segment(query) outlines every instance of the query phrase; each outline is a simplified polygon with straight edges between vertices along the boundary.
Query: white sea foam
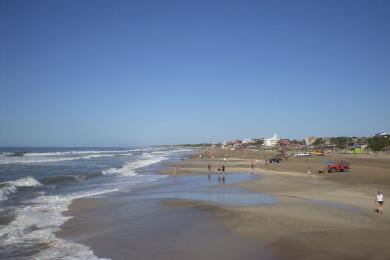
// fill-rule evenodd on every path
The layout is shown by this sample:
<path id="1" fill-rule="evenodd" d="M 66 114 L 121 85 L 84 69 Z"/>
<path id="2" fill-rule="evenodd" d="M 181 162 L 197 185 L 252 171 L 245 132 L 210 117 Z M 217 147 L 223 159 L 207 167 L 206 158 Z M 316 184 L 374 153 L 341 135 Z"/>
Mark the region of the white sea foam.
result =
<path id="1" fill-rule="evenodd" d="M 37 152 L 25 153 L 24 156 L 54 156 L 73 155 L 93 154 L 108 154 L 125 153 L 133 150 L 94 150 L 84 151 L 80 151 L 74 150 L 76 151 L 72 151 L 54 152 Z"/>
<path id="2" fill-rule="evenodd" d="M 32 177 L 28 176 L 29 177 L 22 178 L 17 180 L 4 182 L 0 184 L 3 187 L 0 187 L 0 201 L 2 201 L 8 199 L 8 195 L 17 192 L 17 188 L 20 187 L 27 187 L 38 186 L 42 185 L 41 183 Z"/>
<path id="3" fill-rule="evenodd" d="M 113 174 L 118 172 L 119 168 L 110 168 L 106 170 L 103 170 L 102 173 L 104 175 L 108 175 Z"/>
<path id="4" fill-rule="evenodd" d="M 31 200 L 26 201 L 27 205 L 16 210 L 16 217 L 12 222 L 5 226 L 0 227 L 0 246 L 16 246 L 28 243 L 46 244 L 50 247 L 33 258 L 37 259 L 98 259 L 94 255 L 92 250 L 86 246 L 66 241 L 55 237 L 54 232 L 58 231 L 61 225 L 71 218 L 63 216 L 62 213 L 67 210 L 72 200 L 80 198 L 94 196 L 119 190 L 117 189 L 110 189 L 108 190 L 98 190 L 75 193 L 64 196 L 41 196 Z"/>
<path id="5" fill-rule="evenodd" d="M 89 159 L 103 157 L 112 157 L 118 155 L 131 155 L 130 151 L 131 152 L 136 150 L 134 149 L 127 150 L 104 150 L 74 151 L 48 152 L 32 152 L 26 153 L 22 156 L 12 156 L 12 153 L 2 153 L 2 156 L 0 156 L 0 164 L 28 164 L 51 163 L 56 162 L 76 160 Z"/>
<path id="6" fill-rule="evenodd" d="M 1 187 L 0 190 L 0 201 L 2 201 L 7 200 L 9 195 L 16 192 L 17 190 L 16 186 L 4 186 L 6 187 Z"/>
<path id="7" fill-rule="evenodd" d="M 124 165 L 123 167 L 119 168 L 111 168 L 103 171 L 101 172 L 105 175 L 114 174 L 118 174 L 124 176 L 134 176 L 136 175 L 135 170 L 150 165 L 160 162 L 164 160 L 168 159 L 168 157 L 158 156 L 153 156 L 152 154 L 144 152 L 141 158 L 136 161 L 129 162 Z"/>
<path id="8" fill-rule="evenodd" d="M 118 154 L 121 155 L 126 156 L 130 156 L 134 154 L 132 153 L 124 153 L 122 154 Z"/>
<path id="9" fill-rule="evenodd" d="M 160 162 L 167 159 L 170 151 L 159 153 L 156 151 L 144 149 L 137 149 L 133 150 L 123 150 L 117 153 L 105 151 L 100 151 L 92 153 L 89 151 L 81 151 L 77 153 L 72 153 L 64 154 L 64 152 L 52 153 L 37 153 L 19 157 L 5 156 L 0 156 L 0 164 L 4 164 L 4 160 L 15 160 L 9 163 L 34 163 L 64 161 L 100 157 L 120 155 L 130 155 L 132 151 L 143 151 L 144 153 L 135 157 L 138 160 L 126 163 L 122 168 L 111 168 L 101 172 L 106 175 L 113 174 L 118 176 L 110 184 L 101 190 L 85 191 L 62 196 L 45 196 L 43 191 L 38 198 L 23 202 L 23 206 L 17 209 L 15 213 L 15 218 L 12 222 L 5 226 L 0 226 L 0 247 L 4 246 L 14 248 L 28 244 L 40 244 L 44 243 L 48 245 L 48 249 L 42 250 L 39 254 L 31 257 L 37 259 L 97 259 L 92 250 L 86 246 L 61 239 L 55 237 L 54 232 L 58 231 L 61 225 L 67 221 L 70 217 L 62 215 L 68 208 L 72 200 L 79 198 L 93 196 L 110 192 L 116 191 L 120 188 L 139 183 L 151 182 L 166 176 L 157 175 L 143 175 L 134 173 L 137 169 Z M 21 186 L 33 186 L 42 185 L 37 181 L 29 176 L 15 181 L 4 183 L 0 183 L 0 201 L 3 194 L 7 200 L 7 195 L 17 191 L 17 188 Z"/>
<path id="10" fill-rule="evenodd" d="M 80 244 L 73 243 L 59 238 L 56 238 L 50 242 L 51 247 L 35 256 L 34 259 L 45 260 L 59 259 L 70 260 L 80 259 L 83 260 L 93 260 L 102 259 L 104 258 L 99 258 L 95 256 L 93 251 L 88 247 L 84 245 Z"/>
<path id="11" fill-rule="evenodd" d="M 0 164 L 30 164 L 49 163 L 65 161 L 79 160 L 96 158 L 103 157 L 112 157 L 116 155 L 117 154 L 87 154 L 89 155 L 77 156 L 66 156 L 68 157 L 62 156 L 28 156 L 14 157 L 10 156 L 4 157 L 0 157 Z"/>
<path id="12" fill-rule="evenodd" d="M 33 186 L 37 186 L 42 185 L 41 183 L 32 177 L 31 176 L 27 176 L 27 177 L 12 181 L 4 182 L 19 187 L 26 186 L 24 187 Z"/>

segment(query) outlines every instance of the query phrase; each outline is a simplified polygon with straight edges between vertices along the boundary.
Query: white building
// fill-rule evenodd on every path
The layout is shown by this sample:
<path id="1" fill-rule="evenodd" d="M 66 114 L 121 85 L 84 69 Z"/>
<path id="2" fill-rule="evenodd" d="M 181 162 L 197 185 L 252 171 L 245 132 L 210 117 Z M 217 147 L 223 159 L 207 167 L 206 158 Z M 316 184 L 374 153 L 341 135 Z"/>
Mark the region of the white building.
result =
<path id="1" fill-rule="evenodd" d="M 312 136 L 308 136 L 304 138 L 305 143 L 307 146 L 311 145 L 316 141 L 316 137 Z"/>
<path id="2" fill-rule="evenodd" d="M 270 138 L 265 138 L 264 141 L 263 145 L 265 146 L 272 147 L 277 145 L 280 139 L 278 138 L 276 134 L 275 134 Z"/>
<path id="3" fill-rule="evenodd" d="M 382 132 L 383 133 L 378 133 L 374 135 L 376 136 L 381 136 L 386 137 L 390 137 L 390 133 Z"/>

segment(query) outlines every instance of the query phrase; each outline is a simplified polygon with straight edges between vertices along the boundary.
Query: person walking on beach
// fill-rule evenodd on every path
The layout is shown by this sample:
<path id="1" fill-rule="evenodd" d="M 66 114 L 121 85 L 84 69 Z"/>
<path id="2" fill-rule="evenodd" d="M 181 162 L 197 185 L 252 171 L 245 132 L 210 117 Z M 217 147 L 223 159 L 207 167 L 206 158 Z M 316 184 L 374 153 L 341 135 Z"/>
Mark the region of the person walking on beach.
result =
<path id="1" fill-rule="evenodd" d="M 254 169 L 254 165 L 255 167 L 253 159 L 251 162 L 251 166 L 252 172 Z"/>
<path id="2" fill-rule="evenodd" d="M 210 173 L 211 169 L 211 163 L 209 161 L 208 166 L 208 170 Z"/>
<path id="3" fill-rule="evenodd" d="M 217 167 L 218 175 L 218 182 L 222 181 L 221 180 L 221 166 L 222 165 L 218 164 L 218 169 Z"/>
<path id="4" fill-rule="evenodd" d="M 309 177 L 310 175 L 311 177 L 311 167 L 308 167 L 307 173 Z"/>
<path id="5" fill-rule="evenodd" d="M 225 172 L 225 167 L 224 163 L 221 167 L 222 173 L 223 175 Z"/>
<path id="6" fill-rule="evenodd" d="M 383 210 L 384 198 L 382 193 L 380 192 L 382 191 L 378 191 L 376 197 L 376 202 L 378 206 L 378 210 L 377 210 L 379 214 L 383 214 Z"/>

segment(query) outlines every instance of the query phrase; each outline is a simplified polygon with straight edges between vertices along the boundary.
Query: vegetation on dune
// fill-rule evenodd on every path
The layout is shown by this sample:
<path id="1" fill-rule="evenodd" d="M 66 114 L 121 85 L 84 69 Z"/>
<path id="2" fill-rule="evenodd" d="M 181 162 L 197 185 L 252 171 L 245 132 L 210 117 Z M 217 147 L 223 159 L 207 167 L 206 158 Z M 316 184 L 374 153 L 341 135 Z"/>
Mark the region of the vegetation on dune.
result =
<path id="1" fill-rule="evenodd" d="M 368 140 L 368 147 L 372 150 L 376 152 L 378 152 L 384 150 L 385 147 L 390 146 L 390 138 L 385 137 L 381 136 L 376 136 L 369 139 Z"/>

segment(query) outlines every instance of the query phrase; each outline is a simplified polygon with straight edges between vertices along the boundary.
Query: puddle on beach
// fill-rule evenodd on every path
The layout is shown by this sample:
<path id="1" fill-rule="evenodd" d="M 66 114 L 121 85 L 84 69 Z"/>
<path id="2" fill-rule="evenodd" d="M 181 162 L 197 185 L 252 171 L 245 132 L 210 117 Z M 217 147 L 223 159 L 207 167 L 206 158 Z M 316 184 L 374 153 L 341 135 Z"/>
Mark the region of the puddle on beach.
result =
<path id="1" fill-rule="evenodd" d="M 211 176 L 210 181 L 207 175 L 203 176 L 172 176 L 164 180 L 164 185 L 132 193 L 130 198 L 139 199 L 176 199 L 191 200 L 235 206 L 249 206 L 275 203 L 276 199 L 272 196 L 259 193 L 250 192 L 245 190 L 232 188 L 227 185 L 249 180 L 255 178 L 255 177 L 250 174 L 233 174 L 225 174 L 225 180 L 224 184 L 216 175 Z"/>

